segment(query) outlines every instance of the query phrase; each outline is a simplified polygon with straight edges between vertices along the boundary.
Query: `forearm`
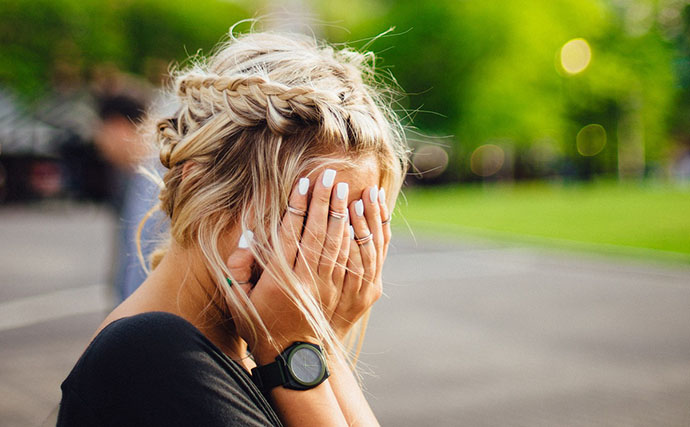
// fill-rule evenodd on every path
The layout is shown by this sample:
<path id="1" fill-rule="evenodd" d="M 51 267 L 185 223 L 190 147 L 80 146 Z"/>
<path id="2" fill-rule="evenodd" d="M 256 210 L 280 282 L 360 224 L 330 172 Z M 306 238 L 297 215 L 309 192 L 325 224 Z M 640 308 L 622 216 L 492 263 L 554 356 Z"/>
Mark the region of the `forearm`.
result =
<path id="1" fill-rule="evenodd" d="M 329 379 L 330 385 L 348 425 L 353 426 L 378 426 L 379 424 L 365 397 L 361 388 L 354 374 L 344 361 L 338 359 L 335 355 L 328 354 L 328 364 L 331 375 Z"/>
<path id="2" fill-rule="evenodd" d="M 272 403 L 282 422 L 287 426 L 344 426 L 349 424 L 344 415 L 331 387 L 330 379 L 310 390 L 293 390 L 282 387 L 276 387 L 271 393 Z"/>
<path id="3" fill-rule="evenodd" d="M 270 392 L 270 398 L 273 407 L 285 426 L 344 426 L 348 425 L 331 385 L 330 377 L 317 386 L 307 390 L 295 390 L 280 386 L 274 387 Z M 278 354 L 274 348 L 268 346 L 268 350 L 258 349 L 254 354 L 258 365 L 262 366 L 273 362 Z M 306 339 L 305 341 L 315 341 Z"/>

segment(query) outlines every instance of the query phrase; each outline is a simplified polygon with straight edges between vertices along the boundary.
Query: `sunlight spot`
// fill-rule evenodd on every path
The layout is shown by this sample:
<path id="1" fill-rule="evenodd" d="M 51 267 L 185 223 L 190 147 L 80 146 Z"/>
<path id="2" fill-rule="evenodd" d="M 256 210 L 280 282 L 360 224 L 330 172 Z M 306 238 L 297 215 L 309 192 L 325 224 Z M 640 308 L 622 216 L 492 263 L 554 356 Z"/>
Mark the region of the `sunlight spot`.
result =
<path id="1" fill-rule="evenodd" d="M 578 133 L 576 137 L 577 151 L 584 156 L 593 156 L 601 152 L 606 144 L 607 140 L 607 136 L 604 127 L 598 124 L 590 124 L 583 127 Z"/>
<path id="2" fill-rule="evenodd" d="M 589 45 L 585 39 L 577 38 L 566 42 L 561 49 L 560 55 L 561 65 L 566 72 L 570 74 L 576 74 L 581 72 L 587 68 L 591 60 L 591 50 Z"/>
<path id="3" fill-rule="evenodd" d="M 505 160 L 505 151 L 500 147 L 493 144 L 485 144 L 475 149 L 471 156 L 470 165 L 472 172 L 479 176 L 486 177 L 493 175 L 501 169 Z"/>

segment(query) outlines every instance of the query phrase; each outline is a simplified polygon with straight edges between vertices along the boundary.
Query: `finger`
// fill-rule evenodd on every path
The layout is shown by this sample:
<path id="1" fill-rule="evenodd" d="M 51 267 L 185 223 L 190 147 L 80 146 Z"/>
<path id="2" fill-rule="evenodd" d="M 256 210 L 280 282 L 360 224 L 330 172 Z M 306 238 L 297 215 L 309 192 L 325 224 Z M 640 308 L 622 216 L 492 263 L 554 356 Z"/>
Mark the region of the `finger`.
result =
<path id="1" fill-rule="evenodd" d="M 342 293 L 343 293 L 343 297 L 351 297 L 357 295 L 360 289 L 364 274 L 364 270 L 360 248 L 354 240 L 355 233 L 354 228 L 350 225 L 349 230 L 350 238 L 348 239 L 350 243 L 349 248 Z"/>
<path id="2" fill-rule="evenodd" d="M 391 215 L 388 206 L 386 202 L 386 195 L 385 191 L 382 187 L 379 191 L 379 200 L 380 214 L 382 221 L 383 243 L 383 252 L 382 256 L 384 261 L 386 260 L 389 245 L 391 240 L 392 235 L 391 224 L 390 225 Z M 379 273 L 382 267 L 381 264 L 379 267 Z"/>
<path id="3" fill-rule="evenodd" d="M 334 169 L 326 169 L 321 173 L 317 179 L 313 189 L 306 222 L 305 226 L 299 246 L 300 252 L 295 269 L 297 273 L 306 278 L 313 279 L 313 275 L 318 271 L 318 265 L 321 255 L 326 234 L 328 219 L 328 213 L 331 195 L 331 191 L 334 181 L 336 173 Z"/>
<path id="4" fill-rule="evenodd" d="M 305 218 L 307 206 L 307 195 L 310 183 L 309 178 L 304 177 L 299 179 L 295 185 L 291 193 L 288 204 L 288 208 L 285 212 L 281 224 L 280 235 L 282 248 L 287 262 L 292 266 L 294 264 L 297 253 Z"/>
<path id="5" fill-rule="evenodd" d="M 318 267 L 319 276 L 324 279 L 330 279 L 336 264 L 341 248 L 346 225 L 349 223 L 348 218 L 347 202 L 349 191 L 348 183 L 340 182 L 334 187 L 331 196 L 327 230 Z"/>
<path id="6" fill-rule="evenodd" d="M 351 222 L 354 230 L 355 240 L 354 244 L 358 245 L 359 252 L 361 256 L 362 264 L 364 269 L 363 280 L 368 281 L 372 281 L 374 277 L 376 269 L 376 249 L 373 240 L 373 236 L 367 237 L 371 235 L 365 216 L 365 206 L 363 200 L 357 200 L 350 205 Z"/>
<path id="7" fill-rule="evenodd" d="M 384 239 L 381 221 L 380 206 L 378 198 L 379 190 L 377 186 L 366 188 L 362 197 L 364 204 L 364 210 L 369 229 L 372 234 L 376 253 L 376 273 L 380 270 L 383 263 L 383 247 Z"/>
<path id="8" fill-rule="evenodd" d="M 226 279 L 229 286 L 237 286 L 248 295 L 254 284 L 249 282 L 251 275 L 251 269 L 254 262 L 254 257 L 249 247 L 253 239 L 253 233 L 249 230 L 244 230 L 239 239 L 237 249 L 230 255 L 226 261 L 226 265 L 230 274 Z"/>
<path id="9" fill-rule="evenodd" d="M 345 278 L 347 265 L 350 253 L 350 249 L 353 232 L 351 231 L 351 226 L 347 225 L 344 229 L 340 249 L 332 275 L 333 279 L 333 283 L 339 295 L 342 292 L 343 284 Z"/>

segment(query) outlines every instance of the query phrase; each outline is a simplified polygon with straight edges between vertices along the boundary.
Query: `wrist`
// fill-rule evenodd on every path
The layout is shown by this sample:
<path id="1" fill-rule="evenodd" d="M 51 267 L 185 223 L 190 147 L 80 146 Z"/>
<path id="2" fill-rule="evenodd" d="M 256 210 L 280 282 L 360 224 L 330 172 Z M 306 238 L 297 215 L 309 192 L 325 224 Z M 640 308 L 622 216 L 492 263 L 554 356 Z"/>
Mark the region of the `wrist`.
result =
<path id="1" fill-rule="evenodd" d="M 323 383 L 329 377 L 328 364 L 323 349 L 318 345 L 306 342 L 296 341 L 288 347 L 270 363 L 260 365 L 252 369 L 252 380 L 263 393 L 269 393 L 278 386 L 295 390 L 309 390 Z"/>

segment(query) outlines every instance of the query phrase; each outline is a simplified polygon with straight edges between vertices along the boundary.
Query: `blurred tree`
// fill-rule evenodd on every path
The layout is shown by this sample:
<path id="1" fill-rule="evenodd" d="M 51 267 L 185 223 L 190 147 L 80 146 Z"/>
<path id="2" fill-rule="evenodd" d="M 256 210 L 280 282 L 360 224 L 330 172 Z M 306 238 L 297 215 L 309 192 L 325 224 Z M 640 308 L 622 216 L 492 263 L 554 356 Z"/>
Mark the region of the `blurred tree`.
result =
<path id="1" fill-rule="evenodd" d="M 180 0 L 101 1 L 97 0 L 4 0 L 0 5 L 0 82 L 13 88 L 26 99 L 38 99 L 54 86 L 76 80 L 88 79 L 93 71 L 103 64 L 111 64 L 125 71 L 145 74 L 162 63 L 165 68 L 173 60 L 183 60 L 200 49 L 208 51 L 219 41 L 233 23 L 250 16 L 248 9 L 237 3 L 204 0 L 195 2 Z"/>
<path id="2" fill-rule="evenodd" d="M 430 134 L 449 133 L 455 135 L 455 172 L 466 179 L 473 176 L 470 170 L 471 155 L 477 147 L 491 142 L 506 151 L 505 171 L 513 173 L 512 160 L 527 157 L 536 145 L 553 156 L 566 156 L 582 177 L 595 173 L 616 173 L 619 169 L 619 158 L 627 161 L 633 174 L 649 160 L 662 160 L 668 141 L 669 114 L 676 91 L 671 63 L 674 48 L 661 36 L 656 23 L 656 1 L 538 0 L 528 2 L 509 0 L 499 2 L 453 1 L 424 2 L 402 0 L 378 2 L 372 9 L 365 1 L 348 4 L 346 14 L 343 6 L 335 3 L 319 3 L 322 15 L 334 20 L 346 15 L 344 26 L 353 30 L 351 34 L 331 26 L 326 29 L 333 40 L 359 39 L 380 33 L 390 26 L 396 26 L 398 35 L 377 40 L 372 47 L 385 56 L 385 64 L 395 64 L 394 73 L 401 85 L 410 95 L 409 110 L 424 110 L 415 115 L 414 124 Z M 585 38 L 591 50 L 591 62 L 580 73 L 569 75 L 559 63 L 562 45 L 573 38 Z M 586 159 L 576 149 L 576 136 L 582 127 L 592 123 L 600 124 L 606 129 L 608 143 L 600 153 Z"/>

